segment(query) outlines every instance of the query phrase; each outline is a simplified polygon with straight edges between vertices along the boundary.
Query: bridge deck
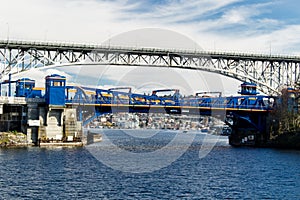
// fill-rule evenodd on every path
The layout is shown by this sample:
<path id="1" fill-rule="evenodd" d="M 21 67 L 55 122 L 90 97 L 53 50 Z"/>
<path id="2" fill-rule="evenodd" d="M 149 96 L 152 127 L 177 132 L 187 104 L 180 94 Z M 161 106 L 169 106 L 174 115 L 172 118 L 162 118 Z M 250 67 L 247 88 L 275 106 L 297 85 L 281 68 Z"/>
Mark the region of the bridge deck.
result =
<path id="1" fill-rule="evenodd" d="M 271 107 L 267 108 L 267 107 L 256 108 L 253 106 L 240 106 L 235 108 L 231 107 L 226 107 L 226 105 L 223 105 L 223 107 L 216 107 L 210 106 L 212 107 L 194 106 L 175 106 L 155 105 L 141 105 L 121 104 L 105 104 L 85 103 L 66 103 L 66 106 L 83 106 L 102 107 L 115 108 L 116 110 L 119 108 L 124 108 L 121 110 L 128 108 L 132 109 L 136 108 L 141 109 L 141 108 L 148 109 L 157 109 L 155 108 L 162 109 L 168 109 L 187 110 L 198 110 L 196 111 L 203 110 L 210 110 L 229 111 L 236 111 L 255 112 L 268 112 L 272 111 Z"/>
<path id="2" fill-rule="evenodd" d="M 72 63 L 82 64 L 108 65 L 141 66 L 139 67 L 164 67 L 206 71 L 216 73 L 234 78 L 243 82 L 246 81 L 256 83 L 260 91 L 270 95 L 279 94 L 279 89 L 283 86 L 295 87 L 297 83 L 300 83 L 300 56 L 256 54 L 252 53 L 224 52 L 217 52 L 192 50 L 176 49 L 144 48 L 112 46 L 89 44 L 61 43 L 1 40 L 0 43 L 0 50 L 1 76 L 31 69 L 50 65 L 57 66 L 61 66 Z"/>
<path id="3" fill-rule="evenodd" d="M 184 56 L 209 56 L 213 58 L 241 59 L 246 59 L 268 61 L 272 60 L 275 61 L 287 61 L 300 62 L 300 56 L 292 55 L 274 55 L 264 54 L 250 53 L 228 52 L 200 51 L 199 50 L 183 49 L 173 49 L 151 48 L 125 47 L 119 46 L 101 45 L 95 44 L 73 43 L 44 42 L 42 41 L 28 41 L 6 40 L 0 40 L 0 48 L 17 49 L 28 49 L 47 50 L 70 51 L 79 52 L 86 51 L 90 52 L 94 51 L 117 52 L 121 52 L 134 53 L 138 52 L 142 54 L 153 54 L 174 55 L 178 54 Z"/>
<path id="4" fill-rule="evenodd" d="M 132 112 L 148 112 L 150 110 L 155 112 L 155 109 L 163 109 L 167 112 L 174 113 L 190 112 L 193 113 L 211 111 L 233 111 L 256 112 L 268 112 L 273 109 L 275 98 L 271 96 L 255 95 L 246 95 L 225 97 L 215 96 L 199 96 L 181 97 L 176 91 L 173 95 L 161 96 L 157 96 L 156 94 L 148 95 L 139 94 L 128 92 L 101 89 L 97 89 L 74 86 L 67 86 L 66 91 L 66 106 L 87 106 L 89 107 L 94 106 L 97 112 L 104 112 L 109 111 L 109 112 L 126 110 Z M 169 90 L 173 92 L 177 90 Z"/>

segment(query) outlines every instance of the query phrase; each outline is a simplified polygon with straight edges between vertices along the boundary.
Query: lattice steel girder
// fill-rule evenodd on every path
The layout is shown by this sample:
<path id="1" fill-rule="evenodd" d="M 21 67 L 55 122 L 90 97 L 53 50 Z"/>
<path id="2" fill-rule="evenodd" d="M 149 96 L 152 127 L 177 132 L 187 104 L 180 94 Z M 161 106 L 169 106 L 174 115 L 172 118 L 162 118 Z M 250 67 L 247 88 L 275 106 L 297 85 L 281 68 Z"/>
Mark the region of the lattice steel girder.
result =
<path id="1" fill-rule="evenodd" d="M 0 41 L 0 66 L 1 76 L 9 73 L 13 73 L 39 67 L 61 63 L 92 63 L 112 65 L 123 65 L 166 67 L 181 68 L 213 72 L 238 79 L 242 81 L 250 81 L 258 84 L 261 90 L 268 94 L 272 94 L 277 93 L 282 86 L 295 86 L 295 83 L 300 82 L 300 57 L 296 56 L 277 56 L 254 54 L 232 53 L 208 52 L 203 51 L 148 48 L 136 48 L 109 46 L 78 44 L 39 42 L 11 41 Z"/>

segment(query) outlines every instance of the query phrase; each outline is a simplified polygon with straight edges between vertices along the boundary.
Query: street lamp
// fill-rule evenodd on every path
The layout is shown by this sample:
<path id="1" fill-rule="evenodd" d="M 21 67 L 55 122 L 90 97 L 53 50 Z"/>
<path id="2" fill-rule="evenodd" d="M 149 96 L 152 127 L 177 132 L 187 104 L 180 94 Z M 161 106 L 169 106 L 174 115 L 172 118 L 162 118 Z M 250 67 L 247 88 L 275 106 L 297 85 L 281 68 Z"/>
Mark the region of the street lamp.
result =
<path id="1" fill-rule="evenodd" d="M 6 22 L 7 28 L 7 44 L 9 41 L 9 24 L 10 23 Z"/>

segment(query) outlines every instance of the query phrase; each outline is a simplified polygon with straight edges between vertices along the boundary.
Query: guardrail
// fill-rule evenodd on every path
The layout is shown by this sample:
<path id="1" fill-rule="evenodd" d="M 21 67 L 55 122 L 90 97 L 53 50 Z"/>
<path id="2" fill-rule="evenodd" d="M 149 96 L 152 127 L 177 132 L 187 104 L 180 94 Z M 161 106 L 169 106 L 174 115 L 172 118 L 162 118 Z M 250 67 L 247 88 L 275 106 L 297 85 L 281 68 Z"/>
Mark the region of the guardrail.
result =
<path id="1" fill-rule="evenodd" d="M 12 97 L 0 96 L 0 103 L 3 104 L 25 104 L 27 103 L 25 97 Z"/>

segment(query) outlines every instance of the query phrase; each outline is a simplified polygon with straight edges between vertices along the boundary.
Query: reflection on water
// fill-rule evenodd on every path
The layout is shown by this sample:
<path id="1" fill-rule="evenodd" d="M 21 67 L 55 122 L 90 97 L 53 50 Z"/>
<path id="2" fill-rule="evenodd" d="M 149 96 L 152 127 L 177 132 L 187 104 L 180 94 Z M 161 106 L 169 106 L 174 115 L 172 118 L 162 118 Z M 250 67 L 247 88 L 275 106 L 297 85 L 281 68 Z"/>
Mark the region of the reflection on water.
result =
<path id="1" fill-rule="evenodd" d="M 187 133 L 195 136 L 191 144 L 183 155 L 167 166 L 152 172 L 144 173 L 132 173 L 115 170 L 99 161 L 85 148 L 36 148 L 0 149 L 0 191 L 2 199 L 43 199 L 47 198 L 72 199 L 129 199 L 176 199 L 180 198 L 191 199 L 223 199 L 227 198 L 240 199 L 300 199 L 299 191 L 300 185 L 299 175 L 300 167 L 300 151 L 286 151 L 270 149 L 242 148 L 234 148 L 228 145 L 226 138 L 220 138 L 210 153 L 203 158 L 199 160 L 199 152 L 203 146 L 204 135 L 195 133 Z M 121 149 L 134 153 L 150 153 L 161 149 L 172 141 L 177 133 L 170 132 L 166 134 L 160 133 L 148 138 L 141 138 L 129 136 L 123 132 L 114 131 L 106 134 L 110 141 Z M 182 140 L 166 151 L 170 153 L 179 149 L 189 140 L 190 135 L 181 136 Z M 106 141 L 93 145 L 98 147 L 117 148 L 108 145 Z M 164 154 L 156 160 L 165 160 Z M 121 158 L 123 163 L 127 162 L 127 158 Z"/>

